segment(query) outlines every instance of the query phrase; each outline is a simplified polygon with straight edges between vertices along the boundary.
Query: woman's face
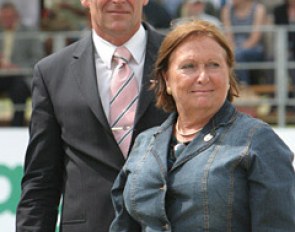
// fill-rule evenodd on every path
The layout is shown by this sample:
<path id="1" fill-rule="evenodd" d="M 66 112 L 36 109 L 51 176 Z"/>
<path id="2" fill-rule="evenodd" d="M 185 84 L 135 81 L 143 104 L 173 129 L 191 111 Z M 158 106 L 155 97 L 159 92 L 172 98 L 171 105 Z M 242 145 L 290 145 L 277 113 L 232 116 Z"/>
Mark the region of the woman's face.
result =
<path id="1" fill-rule="evenodd" d="M 192 113 L 201 110 L 205 110 L 209 114 L 215 114 L 223 104 L 226 98 L 229 88 L 229 68 L 226 62 L 226 52 L 216 41 L 211 38 L 203 36 L 192 36 L 183 41 L 173 52 L 170 56 L 168 70 L 164 75 L 167 87 L 171 89 L 173 98 L 174 98 L 178 113 Z"/>

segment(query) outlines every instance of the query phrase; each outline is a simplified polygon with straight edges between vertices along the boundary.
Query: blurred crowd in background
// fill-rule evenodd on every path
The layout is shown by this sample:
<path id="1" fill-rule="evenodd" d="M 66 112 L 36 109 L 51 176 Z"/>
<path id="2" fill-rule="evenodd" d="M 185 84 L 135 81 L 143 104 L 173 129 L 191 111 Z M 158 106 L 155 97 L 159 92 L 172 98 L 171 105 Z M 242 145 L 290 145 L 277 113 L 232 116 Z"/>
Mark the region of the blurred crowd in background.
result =
<path id="1" fill-rule="evenodd" d="M 69 0 L 65 1 L 59 0 L 0 0 L 0 99 L 9 99 L 9 104 L 13 106 L 13 110 L 8 113 L 9 121 L 1 120 L 1 114 L 5 120 L 5 104 L 0 105 L 0 126 L 27 126 L 29 113 L 24 110 L 30 98 L 30 78 L 32 68 L 35 62 L 41 58 L 55 51 L 53 36 L 48 35 L 40 37 L 41 32 L 79 32 L 83 34 L 91 30 L 89 15 L 86 9 L 82 8 L 80 0 Z M 144 20 L 163 32 L 176 25 L 188 21 L 198 19 L 210 21 L 224 30 L 235 51 L 237 62 L 254 62 L 265 61 L 273 59 L 273 43 L 269 43 L 260 27 L 267 25 L 295 25 L 295 0 L 216 0 L 149 0 L 149 4 L 144 9 Z M 236 74 L 242 88 L 261 83 L 273 84 L 275 81 L 271 72 L 266 73 L 271 77 L 259 79 L 260 75 L 247 69 L 239 69 Z M 295 56 L 295 30 L 288 33 L 288 60 L 293 61 Z M 288 82 L 291 86 L 295 85 L 295 68 L 289 70 Z M 64 45 L 70 44 L 81 37 L 66 37 Z M 240 31 L 232 30 L 241 26 L 250 26 L 252 30 Z M 291 89 L 290 96 L 295 97 Z M 291 111 L 295 112 L 294 107 L 290 107 Z"/>

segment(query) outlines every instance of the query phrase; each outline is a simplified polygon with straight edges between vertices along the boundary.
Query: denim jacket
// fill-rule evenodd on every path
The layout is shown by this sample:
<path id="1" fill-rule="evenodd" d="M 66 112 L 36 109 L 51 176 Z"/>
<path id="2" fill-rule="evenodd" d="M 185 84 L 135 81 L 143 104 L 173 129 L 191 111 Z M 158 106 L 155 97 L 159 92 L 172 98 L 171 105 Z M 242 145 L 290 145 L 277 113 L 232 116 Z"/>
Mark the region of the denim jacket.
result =
<path id="1" fill-rule="evenodd" d="M 169 151 L 170 140 L 177 114 L 172 114 L 161 126 L 147 130 L 138 136 L 129 158 L 115 181 L 112 191 L 112 197 L 116 215 L 110 229 L 111 232 L 132 232 L 139 228 L 145 232 L 167 231 L 180 232 L 295 232 L 295 174 L 292 162 L 294 155 L 268 124 L 237 111 L 233 105 L 226 101 L 222 108 L 203 129 L 200 133 L 185 149 L 177 159 L 171 169 L 167 172 L 167 155 Z"/>

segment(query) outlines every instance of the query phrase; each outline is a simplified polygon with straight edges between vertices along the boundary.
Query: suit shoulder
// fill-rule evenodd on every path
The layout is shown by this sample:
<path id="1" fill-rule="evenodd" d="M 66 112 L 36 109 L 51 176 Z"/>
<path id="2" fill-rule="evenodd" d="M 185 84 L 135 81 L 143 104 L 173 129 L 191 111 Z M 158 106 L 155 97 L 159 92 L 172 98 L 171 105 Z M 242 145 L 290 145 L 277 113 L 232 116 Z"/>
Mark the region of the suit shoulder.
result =
<path id="1" fill-rule="evenodd" d="M 49 55 L 41 59 L 37 64 L 39 66 L 45 66 L 45 67 L 54 65 L 59 64 L 65 64 L 68 62 L 70 62 L 75 54 L 76 53 L 87 45 L 85 44 L 91 44 L 91 38 L 87 37 L 85 37 L 65 47 L 60 50 Z"/>
<path id="2" fill-rule="evenodd" d="M 160 46 L 160 45 L 163 40 L 165 36 L 165 33 L 161 31 L 155 29 L 154 27 L 147 23 L 143 23 L 143 25 L 148 34 L 148 43 L 153 43 L 157 45 L 155 46 Z"/>

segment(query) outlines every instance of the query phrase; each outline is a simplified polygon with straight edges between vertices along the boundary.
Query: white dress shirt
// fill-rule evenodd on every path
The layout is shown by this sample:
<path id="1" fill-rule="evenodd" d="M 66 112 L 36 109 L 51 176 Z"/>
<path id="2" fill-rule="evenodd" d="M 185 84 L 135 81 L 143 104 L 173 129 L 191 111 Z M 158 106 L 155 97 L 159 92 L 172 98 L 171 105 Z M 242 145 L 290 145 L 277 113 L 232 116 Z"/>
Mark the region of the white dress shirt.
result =
<path id="1" fill-rule="evenodd" d="M 98 88 L 104 111 L 108 119 L 109 113 L 109 108 L 110 98 L 109 91 L 113 69 L 112 64 L 112 59 L 116 46 L 103 39 L 96 34 L 94 29 L 92 35 L 94 44 L 96 50 L 95 59 L 97 80 Z M 132 55 L 129 65 L 133 70 L 139 86 L 139 90 L 141 85 L 143 74 L 145 55 L 145 51 L 147 40 L 147 35 L 145 30 L 142 25 L 139 29 L 130 40 L 123 45 L 129 50 Z"/>

